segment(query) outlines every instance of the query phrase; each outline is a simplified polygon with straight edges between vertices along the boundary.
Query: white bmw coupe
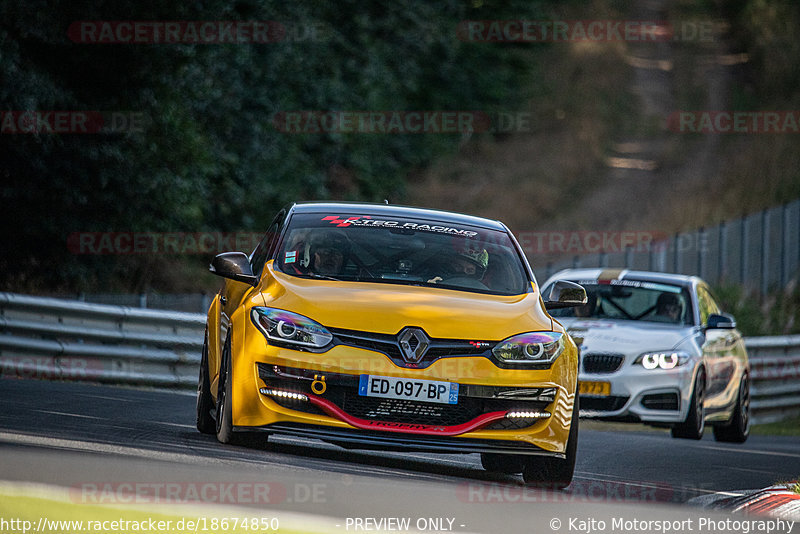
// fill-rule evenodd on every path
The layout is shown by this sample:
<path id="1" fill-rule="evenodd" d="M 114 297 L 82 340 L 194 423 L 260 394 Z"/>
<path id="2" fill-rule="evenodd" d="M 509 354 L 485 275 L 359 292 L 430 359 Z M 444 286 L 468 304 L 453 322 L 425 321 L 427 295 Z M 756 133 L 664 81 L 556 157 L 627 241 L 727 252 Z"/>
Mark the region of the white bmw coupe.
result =
<path id="1" fill-rule="evenodd" d="M 586 289 L 588 301 L 583 307 L 552 310 L 551 315 L 566 327 L 580 349 L 579 385 L 581 416 L 670 427 L 672 436 L 678 438 L 701 439 L 706 424 L 712 425 L 714 436 L 718 441 L 743 442 L 748 438 L 750 424 L 749 363 L 744 344 L 733 317 L 722 312 L 706 283 L 697 277 L 650 272 L 606 269 L 573 269 L 557 272 L 544 284 L 543 295 L 556 280 L 566 280 L 578 283 Z"/>

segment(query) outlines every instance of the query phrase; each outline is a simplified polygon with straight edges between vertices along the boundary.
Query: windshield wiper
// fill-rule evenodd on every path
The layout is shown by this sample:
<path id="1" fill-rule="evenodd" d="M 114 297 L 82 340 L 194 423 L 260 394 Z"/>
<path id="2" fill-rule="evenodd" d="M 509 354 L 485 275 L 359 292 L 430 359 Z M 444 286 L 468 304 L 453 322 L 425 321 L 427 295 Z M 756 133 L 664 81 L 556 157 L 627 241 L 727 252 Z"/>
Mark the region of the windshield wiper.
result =
<path id="1" fill-rule="evenodd" d="M 336 281 L 342 281 L 341 279 L 330 276 L 314 273 L 307 273 L 306 276 L 313 278 L 329 280 Z"/>

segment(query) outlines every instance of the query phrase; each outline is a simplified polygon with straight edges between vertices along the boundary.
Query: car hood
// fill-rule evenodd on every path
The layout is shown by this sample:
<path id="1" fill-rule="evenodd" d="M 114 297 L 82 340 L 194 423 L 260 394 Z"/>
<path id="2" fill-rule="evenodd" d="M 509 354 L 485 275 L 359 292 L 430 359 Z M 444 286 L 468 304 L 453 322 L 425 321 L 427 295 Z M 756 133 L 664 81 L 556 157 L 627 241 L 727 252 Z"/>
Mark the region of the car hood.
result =
<path id="1" fill-rule="evenodd" d="M 599 319 L 595 320 L 587 319 L 563 318 L 558 320 L 563 324 L 583 353 L 596 352 L 608 352 L 621 353 L 627 355 L 637 355 L 645 351 L 674 349 L 685 339 L 693 334 L 693 327 L 660 324 L 655 322 L 637 321 L 619 321 Z"/>
<path id="2" fill-rule="evenodd" d="M 524 295 L 512 296 L 487 295 L 447 289 L 384 283 L 343 282 L 300 278 L 277 272 L 268 264 L 268 280 L 263 291 L 265 305 L 298 313 L 317 321 L 326 327 L 395 334 L 408 325 L 423 328 L 431 337 L 499 341 L 517 333 L 545 330 L 560 329 L 542 309 L 538 289 Z"/>

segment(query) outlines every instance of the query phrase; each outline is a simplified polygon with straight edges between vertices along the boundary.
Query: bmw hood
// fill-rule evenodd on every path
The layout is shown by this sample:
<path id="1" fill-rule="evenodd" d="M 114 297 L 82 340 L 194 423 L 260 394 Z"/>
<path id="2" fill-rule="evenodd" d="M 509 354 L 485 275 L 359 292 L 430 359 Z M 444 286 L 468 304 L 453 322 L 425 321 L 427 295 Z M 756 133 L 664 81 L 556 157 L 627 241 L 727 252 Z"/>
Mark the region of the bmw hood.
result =
<path id="1" fill-rule="evenodd" d="M 438 288 L 385 283 L 345 282 L 299 278 L 274 271 L 268 264 L 272 277 L 263 293 L 265 305 L 301 314 L 327 327 L 390 334 L 395 334 L 407 326 L 420 327 L 433 337 L 454 339 L 501 340 L 515 334 L 531 331 L 552 331 L 554 323 L 542 309 L 537 291 L 515 296 L 498 296 Z"/>
<path id="2" fill-rule="evenodd" d="M 565 318 L 559 320 L 567 330 L 580 348 L 582 353 L 597 352 L 609 352 L 620 353 L 631 356 L 647 351 L 667 350 L 676 348 L 683 340 L 692 335 L 692 326 L 667 325 L 652 322 L 638 321 L 619 321 L 596 319 L 569 319 Z"/>

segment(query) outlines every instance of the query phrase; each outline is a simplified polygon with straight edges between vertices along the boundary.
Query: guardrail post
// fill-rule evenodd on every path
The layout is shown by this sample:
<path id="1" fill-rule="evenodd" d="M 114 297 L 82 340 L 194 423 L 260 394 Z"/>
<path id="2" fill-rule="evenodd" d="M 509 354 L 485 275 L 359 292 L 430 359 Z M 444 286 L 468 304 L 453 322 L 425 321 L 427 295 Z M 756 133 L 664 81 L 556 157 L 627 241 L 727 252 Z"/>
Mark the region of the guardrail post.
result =
<path id="1" fill-rule="evenodd" d="M 779 284 L 781 289 L 785 288 L 788 281 L 788 270 L 789 272 L 788 260 L 789 256 L 788 251 L 790 245 L 789 238 L 790 229 L 789 226 L 788 203 L 781 206 L 781 242 L 780 273 L 780 280 Z"/>
<path id="2" fill-rule="evenodd" d="M 696 234 L 696 241 L 695 245 L 697 248 L 697 275 L 702 278 L 704 278 L 704 274 L 705 260 L 704 256 L 705 252 L 705 231 L 704 227 L 700 227 Z"/>
<path id="3" fill-rule="evenodd" d="M 747 216 L 745 215 L 740 220 L 740 281 L 743 286 L 746 286 L 747 276 L 747 249 L 749 240 L 749 236 L 747 220 Z"/>
<path id="4" fill-rule="evenodd" d="M 727 276 L 727 227 L 724 221 L 719 224 L 718 247 L 718 283 L 722 283 Z"/>
<path id="5" fill-rule="evenodd" d="M 674 246 L 673 269 L 673 273 L 681 273 L 680 240 L 680 234 L 676 233 L 674 236 Z"/>
<path id="6" fill-rule="evenodd" d="M 761 245 L 761 294 L 762 298 L 766 297 L 768 291 L 769 279 L 769 217 L 768 212 L 765 208 L 762 212 L 761 216 L 762 220 Z"/>

